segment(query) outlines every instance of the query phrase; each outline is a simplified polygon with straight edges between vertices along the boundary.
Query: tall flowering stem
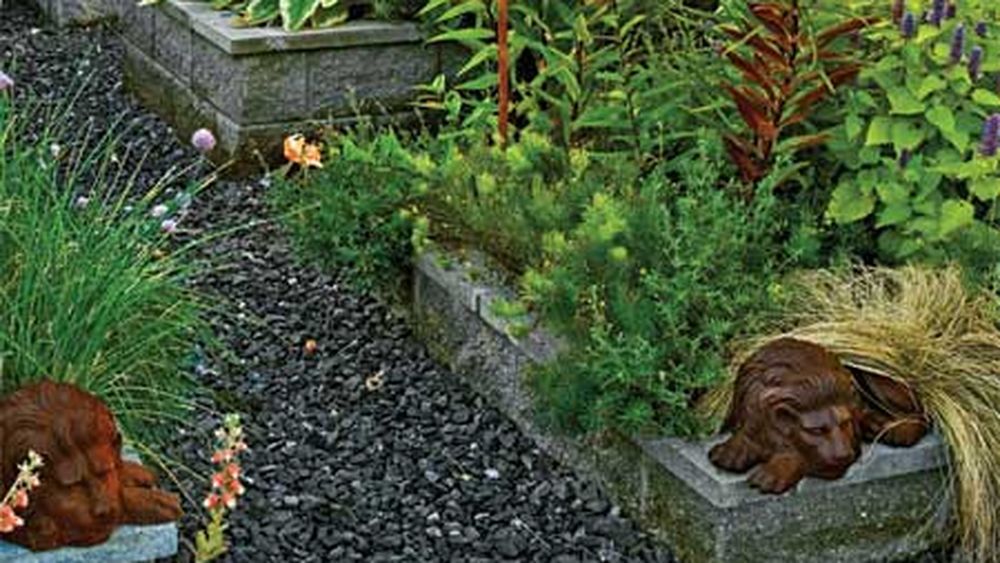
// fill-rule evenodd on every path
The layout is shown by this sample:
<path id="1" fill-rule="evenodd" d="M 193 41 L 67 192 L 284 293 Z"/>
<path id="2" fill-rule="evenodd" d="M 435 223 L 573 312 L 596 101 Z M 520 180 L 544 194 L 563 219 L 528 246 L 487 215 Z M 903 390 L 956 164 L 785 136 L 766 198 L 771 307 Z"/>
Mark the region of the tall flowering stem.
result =
<path id="1" fill-rule="evenodd" d="M 40 482 L 38 472 L 44 464 L 40 455 L 33 451 L 29 451 L 26 460 L 18 466 L 18 475 L 15 481 L 0 503 L 0 533 L 4 534 L 12 532 L 17 528 L 24 525 L 24 521 L 16 514 L 15 510 L 26 508 L 29 502 L 29 492 L 39 486 Z"/>
<path id="2" fill-rule="evenodd" d="M 227 513 L 235 509 L 237 504 L 237 499 L 245 493 L 245 488 L 241 482 L 242 471 L 239 461 L 240 455 L 248 449 L 244 439 L 243 430 L 238 415 L 232 414 L 225 417 L 223 427 L 216 431 L 218 447 L 211 457 L 211 461 L 217 468 L 211 479 L 211 489 L 203 503 L 212 518 L 206 529 L 196 534 L 196 548 L 195 559 L 199 562 L 211 561 L 226 553 L 227 549 L 224 534 L 226 528 L 225 519 Z"/>
<path id="3" fill-rule="evenodd" d="M 508 11 L 508 0 L 498 0 L 498 26 L 497 31 L 498 53 L 498 82 L 499 86 L 498 99 L 498 126 L 500 138 L 503 146 L 507 145 L 508 139 L 510 92 L 510 76 L 509 72 L 510 60 L 508 38 L 509 26 Z"/>

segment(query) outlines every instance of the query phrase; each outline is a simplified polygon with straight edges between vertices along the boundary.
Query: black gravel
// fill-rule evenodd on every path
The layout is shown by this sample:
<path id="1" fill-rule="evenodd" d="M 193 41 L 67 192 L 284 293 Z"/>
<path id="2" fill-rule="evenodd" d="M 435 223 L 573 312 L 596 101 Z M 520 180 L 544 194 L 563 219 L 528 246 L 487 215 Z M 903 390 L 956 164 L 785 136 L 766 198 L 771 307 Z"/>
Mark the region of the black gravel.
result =
<path id="1" fill-rule="evenodd" d="M 204 244 L 197 253 L 207 269 L 196 282 L 220 306 L 211 319 L 222 350 L 210 354 L 195 370 L 210 393 L 209 410 L 199 414 L 170 447 L 176 484 L 188 498 L 182 536 L 191 539 L 203 516 L 198 504 L 207 482 L 210 431 L 219 421 L 214 412 L 242 412 L 252 449 L 245 461 L 248 491 L 232 519 L 230 561 L 541 561 L 561 563 L 584 561 L 671 561 L 665 550 L 658 550 L 600 491 L 550 460 L 499 413 L 429 358 L 402 320 L 371 297 L 355 294 L 333 278 L 296 262 L 279 228 L 267 221 L 266 181 L 217 184 L 196 198 L 191 215 L 182 222 L 182 239 L 241 228 Z M 149 181 L 171 168 L 197 161 L 196 154 L 174 140 L 170 128 L 140 108 L 124 92 L 120 71 L 121 49 L 111 28 L 57 30 L 44 25 L 32 8 L 6 5 L 0 12 L 0 68 L 12 69 L 20 89 L 55 104 L 77 91 L 80 97 L 69 117 L 73 129 L 89 124 L 101 131 L 117 119 L 133 129 L 127 140 L 137 154 L 149 153 L 141 175 Z M 311 338 L 318 343 L 316 354 L 306 356 L 302 345 Z"/>

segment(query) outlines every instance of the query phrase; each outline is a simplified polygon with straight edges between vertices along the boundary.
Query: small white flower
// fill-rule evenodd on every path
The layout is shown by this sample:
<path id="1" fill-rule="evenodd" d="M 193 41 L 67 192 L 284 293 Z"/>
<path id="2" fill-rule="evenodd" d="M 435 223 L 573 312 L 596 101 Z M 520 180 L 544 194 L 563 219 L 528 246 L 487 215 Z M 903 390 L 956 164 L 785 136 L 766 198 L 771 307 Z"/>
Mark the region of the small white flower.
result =
<path id="1" fill-rule="evenodd" d="M 77 197 L 73 204 L 75 209 L 83 209 L 87 207 L 90 202 L 90 198 L 85 196 L 81 196 Z"/>
<path id="2" fill-rule="evenodd" d="M 168 212 L 168 207 L 162 204 L 158 204 L 151 209 L 150 213 L 152 217 L 157 218 L 161 217 Z"/>
<path id="3" fill-rule="evenodd" d="M 170 219 L 165 219 L 161 224 L 161 231 L 167 234 L 174 233 L 177 229 L 178 224 L 176 220 Z"/>

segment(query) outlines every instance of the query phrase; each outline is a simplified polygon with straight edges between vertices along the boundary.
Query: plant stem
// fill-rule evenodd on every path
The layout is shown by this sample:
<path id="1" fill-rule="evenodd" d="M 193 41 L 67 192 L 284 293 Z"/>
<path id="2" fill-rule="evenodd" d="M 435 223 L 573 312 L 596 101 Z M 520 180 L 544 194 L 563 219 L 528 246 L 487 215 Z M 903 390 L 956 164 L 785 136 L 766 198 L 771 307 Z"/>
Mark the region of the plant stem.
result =
<path id="1" fill-rule="evenodd" d="M 508 23 L 508 0 L 498 0 L 498 26 L 497 30 L 498 52 L 499 109 L 498 124 L 500 138 L 503 147 L 506 148 L 508 140 L 509 107 L 510 99 L 509 66 Z"/>

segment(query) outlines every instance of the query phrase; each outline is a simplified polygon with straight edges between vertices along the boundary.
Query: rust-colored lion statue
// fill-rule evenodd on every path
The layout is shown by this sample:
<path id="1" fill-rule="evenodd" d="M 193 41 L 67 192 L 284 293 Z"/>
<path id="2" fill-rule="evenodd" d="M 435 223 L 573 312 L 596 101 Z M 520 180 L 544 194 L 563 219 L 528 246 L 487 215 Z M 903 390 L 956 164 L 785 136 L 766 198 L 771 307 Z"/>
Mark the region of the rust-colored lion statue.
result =
<path id="1" fill-rule="evenodd" d="M 45 464 L 40 472 L 41 485 L 32 492 L 30 505 L 20 512 L 25 525 L 2 539 L 39 551 L 65 546 L 89 546 L 105 542 L 118 525 L 166 523 L 180 518 L 181 510 L 176 496 L 153 488 L 156 479 L 149 470 L 139 464 L 123 460 L 121 455 L 122 440 L 111 412 L 99 399 L 72 385 L 44 381 L 26 387 L 0 400 L 0 483 L 5 491 L 16 478 L 18 465 L 31 449 L 41 454 Z"/>
<path id="2" fill-rule="evenodd" d="M 907 387 L 888 378 L 861 371 L 850 372 L 836 357 L 821 346 L 796 339 L 784 338 L 767 343 L 740 366 L 735 383 L 733 402 L 722 429 L 732 433 L 728 439 L 710 450 L 709 457 L 716 466 L 734 472 L 753 470 L 748 479 L 750 485 L 764 492 L 779 494 L 793 487 L 806 475 L 832 480 L 841 477 L 858 457 L 862 440 L 877 440 L 895 446 L 912 446 L 928 431 L 929 424 L 920 404 Z"/>

